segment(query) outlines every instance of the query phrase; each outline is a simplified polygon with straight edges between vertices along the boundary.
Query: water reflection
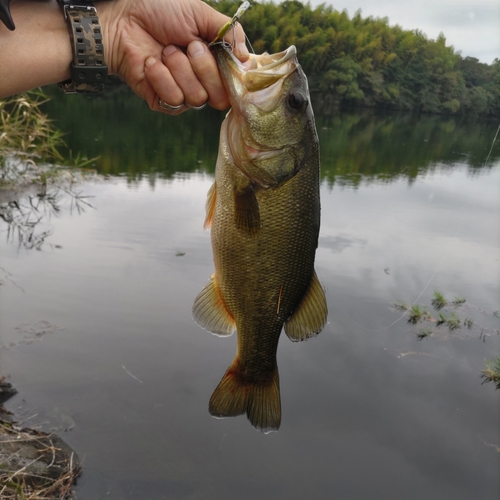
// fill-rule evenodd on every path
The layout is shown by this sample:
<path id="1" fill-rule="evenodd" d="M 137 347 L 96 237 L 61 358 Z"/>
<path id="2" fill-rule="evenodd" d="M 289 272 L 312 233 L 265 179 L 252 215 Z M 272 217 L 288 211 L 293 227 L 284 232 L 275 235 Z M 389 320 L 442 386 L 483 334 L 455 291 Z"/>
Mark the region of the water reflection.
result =
<path id="1" fill-rule="evenodd" d="M 190 304 L 213 269 L 209 234 L 202 231 L 206 193 L 213 181 L 213 174 L 166 172 L 154 153 L 140 150 L 155 134 L 166 138 L 167 119 L 162 119 L 156 132 L 152 126 L 122 142 L 123 151 L 104 149 L 114 156 L 120 178 L 81 187 L 96 209 L 79 216 L 64 209 L 49 222 L 52 234 L 40 251 L 20 252 L 17 245 L 5 241 L 5 224 L 0 241 L 1 264 L 11 279 L 0 274 L 0 344 L 20 343 L 26 334 L 15 328 L 47 321 L 59 327 L 36 343 L 0 350 L 1 373 L 10 375 L 20 394 L 8 402 L 8 408 L 46 430 L 63 433 L 70 418 L 75 425 L 62 435 L 84 459 L 85 471 L 77 493 L 80 500 L 182 497 L 231 499 L 330 498 L 333 491 L 342 499 L 401 497 L 410 500 L 426 498 L 497 499 L 499 495 L 498 448 L 500 444 L 498 393 L 492 384 L 481 385 L 480 370 L 500 351 L 499 319 L 492 314 L 499 305 L 498 223 L 500 174 L 497 145 L 493 152 L 497 167 L 480 168 L 482 149 L 477 151 L 478 168 L 470 166 L 474 153 L 456 144 L 457 161 L 447 165 L 437 146 L 429 167 L 409 185 L 407 172 L 388 174 L 389 182 L 367 172 L 357 186 L 337 175 L 333 187 L 322 186 L 322 225 L 315 265 L 329 300 L 329 322 L 316 340 L 298 345 L 284 340 L 278 352 L 284 418 L 279 433 L 263 437 L 242 418 L 214 421 L 207 413 L 207 402 L 235 350 L 236 337 L 220 341 L 195 326 Z M 411 325 L 390 307 L 398 298 L 410 305 L 429 285 L 417 302 L 429 306 L 436 289 L 450 299 L 462 293 L 467 299 L 464 316 L 493 331 L 484 341 L 474 329 L 438 330 L 435 335 L 418 342 L 418 325 Z M 82 145 L 93 141 L 103 130 L 114 126 L 112 105 L 108 122 L 93 103 L 87 105 L 91 129 L 74 128 Z M 220 121 L 200 126 L 197 133 L 214 137 L 207 151 L 214 165 Z M 151 113 L 140 103 L 138 115 L 123 113 L 130 127 Z M 334 130 L 322 130 L 317 118 L 325 156 Z M 208 171 L 209 165 L 195 163 L 185 168 Z M 485 137 L 493 137 L 497 126 L 486 125 Z M 96 141 L 86 156 L 102 154 Z M 144 166 L 126 159 L 142 155 Z M 371 146 L 390 150 L 390 135 L 386 143 Z M 116 98 L 115 106 L 134 109 Z"/>
<path id="2" fill-rule="evenodd" d="M 46 226 L 51 218 L 59 216 L 61 212 L 61 205 L 64 195 L 68 196 L 70 212 L 75 211 L 80 214 L 92 206 L 83 194 L 70 183 L 60 183 L 62 184 L 49 186 L 45 184 L 40 186 L 32 185 L 20 190 L 14 191 L 8 190 L 0 191 L 0 218 L 5 222 L 6 238 L 7 242 L 13 243 L 27 250 L 41 250 L 48 237 L 52 235 L 53 229 Z"/>
<path id="3" fill-rule="evenodd" d="M 346 112 L 333 116 L 323 115 L 315 108 L 316 122 L 321 148 L 322 179 L 330 186 L 357 186 L 374 182 L 392 182 L 403 177 L 412 183 L 418 176 L 452 167 L 456 163 L 467 165 L 469 173 L 473 175 L 492 168 L 500 157 L 500 147 L 495 147 L 487 164 L 485 163 L 498 123 L 477 119 L 431 115 L 380 115 L 369 111 Z M 61 129 L 68 132 L 66 139 L 69 148 L 89 158 L 101 156 L 95 165 L 101 174 L 124 175 L 131 181 L 146 177 L 153 186 L 158 178 L 172 178 L 176 172 L 215 172 L 220 125 L 225 115 L 207 107 L 202 113 L 187 113 L 174 118 L 151 112 L 147 106 L 124 88 L 120 87 L 105 97 L 70 96 L 65 100 L 59 98 L 48 102 L 47 108 Z"/>

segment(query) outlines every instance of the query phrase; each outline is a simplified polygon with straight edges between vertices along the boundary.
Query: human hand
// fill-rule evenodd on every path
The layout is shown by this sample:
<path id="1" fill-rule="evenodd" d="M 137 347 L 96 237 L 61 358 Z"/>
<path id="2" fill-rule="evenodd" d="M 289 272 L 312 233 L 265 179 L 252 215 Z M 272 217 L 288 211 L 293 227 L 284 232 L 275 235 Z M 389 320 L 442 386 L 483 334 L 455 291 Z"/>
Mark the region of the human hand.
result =
<path id="1" fill-rule="evenodd" d="M 122 77 L 136 93 L 147 101 L 151 109 L 160 110 L 159 99 L 172 106 L 184 105 L 176 111 L 163 111 L 174 116 L 188 110 L 190 106 L 200 106 L 207 102 L 216 109 L 226 109 L 230 104 L 220 76 L 216 62 L 207 45 L 229 19 L 200 0 L 115 0 L 111 2 L 97 2 L 99 16 L 103 29 L 105 56 L 110 74 L 116 74 Z M 238 25 L 234 31 L 235 55 L 243 62 L 249 58 L 242 27 Z"/>

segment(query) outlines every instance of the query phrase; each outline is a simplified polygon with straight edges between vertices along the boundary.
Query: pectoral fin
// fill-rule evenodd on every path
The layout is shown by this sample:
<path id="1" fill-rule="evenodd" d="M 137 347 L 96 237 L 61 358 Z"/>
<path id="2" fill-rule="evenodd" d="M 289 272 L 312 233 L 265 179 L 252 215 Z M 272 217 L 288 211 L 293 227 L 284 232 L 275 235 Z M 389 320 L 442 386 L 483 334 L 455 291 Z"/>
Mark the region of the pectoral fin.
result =
<path id="1" fill-rule="evenodd" d="M 234 319 L 227 310 L 219 291 L 214 275 L 213 275 L 208 283 L 199 294 L 196 298 L 192 309 L 193 317 L 197 324 L 203 328 L 217 335 L 226 336 L 233 334 L 236 329 L 236 325 Z"/>
<path id="2" fill-rule="evenodd" d="M 297 308 L 284 325 L 285 332 L 290 339 L 295 342 L 306 340 L 311 337 L 317 335 L 323 328 L 327 319 L 327 306 L 325 294 L 315 272 L 314 272 L 309 286 L 302 300 Z"/>
<path id="3" fill-rule="evenodd" d="M 210 188 L 207 194 L 207 198 L 205 206 L 206 210 L 206 217 L 204 223 L 204 229 L 210 228 L 215 210 L 216 200 L 217 196 L 217 192 L 216 183 L 214 182 Z"/>
<path id="4" fill-rule="evenodd" d="M 258 202 L 252 185 L 250 184 L 243 188 L 236 187 L 234 190 L 235 216 L 235 223 L 237 228 L 248 231 L 252 233 L 258 231 L 260 228 L 260 214 Z"/>

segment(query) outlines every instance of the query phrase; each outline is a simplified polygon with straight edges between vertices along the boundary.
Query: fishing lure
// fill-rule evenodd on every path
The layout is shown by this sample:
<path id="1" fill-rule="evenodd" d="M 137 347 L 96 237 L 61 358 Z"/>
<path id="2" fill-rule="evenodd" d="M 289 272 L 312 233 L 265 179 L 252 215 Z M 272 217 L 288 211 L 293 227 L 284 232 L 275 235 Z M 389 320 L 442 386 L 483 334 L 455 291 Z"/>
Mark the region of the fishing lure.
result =
<path id="1" fill-rule="evenodd" d="M 235 26 L 239 19 L 245 12 L 250 6 L 250 2 L 245 0 L 239 7 L 236 12 L 233 16 L 219 31 L 217 35 L 214 39 L 209 45 L 210 46 L 220 42 L 230 29 L 234 29 Z"/>
<path id="2" fill-rule="evenodd" d="M 10 4 L 11 0 L 0 0 L 0 19 L 5 25 L 9 30 L 14 31 L 15 27 L 10 11 Z"/>

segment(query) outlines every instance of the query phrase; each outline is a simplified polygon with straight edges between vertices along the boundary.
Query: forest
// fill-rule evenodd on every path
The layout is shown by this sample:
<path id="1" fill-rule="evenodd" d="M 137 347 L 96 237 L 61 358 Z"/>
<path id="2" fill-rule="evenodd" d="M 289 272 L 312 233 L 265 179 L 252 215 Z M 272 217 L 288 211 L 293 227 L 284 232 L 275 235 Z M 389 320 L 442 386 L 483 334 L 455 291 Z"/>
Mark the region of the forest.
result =
<path id="1" fill-rule="evenodd" d="M 335 107 L 364 107 L 446 114 L 475 114 L 480 116 L 500 117 L 500 61 L 497 57 L 490 66 L 473 57 L 463 56 L 447 45 L 445 36 L 441 33 L 436 40 L 429 39 L 421 30 L 406 30 L 397 25 L 391 27 L 389 18 L 363 17 L 359 10 L 351 18 L 346 10 L 340 12 L 324 4 L 314 8 L 295 0 L 288 0 L 279 4 L 253 1 L 241 21 L 256 54 L 280 52 L 292 44 L 297 47 L 299 60 L 309 80 L 311 92 L 324 94 Z M 219 11 L 231 16 L 240 4 L 240 0 L 206 0 Z"/>

